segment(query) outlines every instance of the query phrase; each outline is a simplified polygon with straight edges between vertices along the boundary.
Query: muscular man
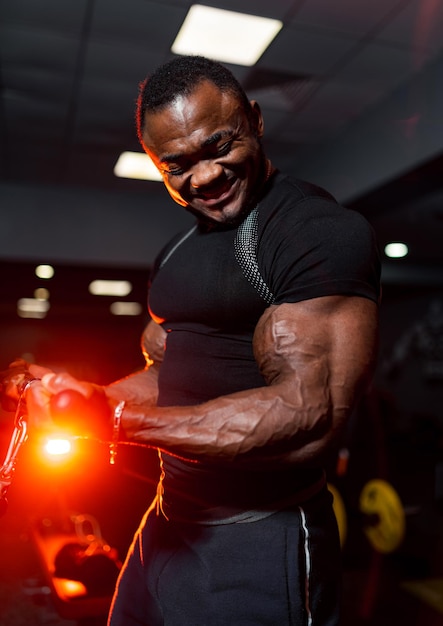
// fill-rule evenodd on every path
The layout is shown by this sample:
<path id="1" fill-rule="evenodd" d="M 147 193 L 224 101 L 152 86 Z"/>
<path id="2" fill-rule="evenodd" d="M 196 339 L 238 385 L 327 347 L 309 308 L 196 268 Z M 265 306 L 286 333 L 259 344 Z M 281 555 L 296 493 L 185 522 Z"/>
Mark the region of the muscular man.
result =
<path id="1" fill-rule="evenodd" d="M 111 404 L 125 399 L 122 425 L 128 438 L 160 449 L 161 475 L 156 500 L 139 528 L 120 577 L 110 617 L 111 626 L 128 626 L 325 625 L 338 624 L 340 573 L 339 540 L 323 467 L 359 397 L 369 383 L 376 359 L 379 264 L 372 231 L 361 215 L 341 207 L 325 190 L 282 174 L 268 162 L 262 147 L 263 121 L 258 103 L 249 101 L 232 74 L 218 64 L 199 57 L 179 57 L 159 69 L 142 85 L 138 102 L 137 119 L 140 142 L 156 164 L 173 199 L 195 215 L 195 226 L 166 245 L 155 264 L 149 294 L 150 322 L 142 338 L 147 368 L 105 388 Z M 72 385 L 87 391 L 88 383 L 76 383 L 67 375 L 49 374 L 32 387 L 29 400 L 36 417 L 46 419 L 46 405 L 49 395 Z"/>

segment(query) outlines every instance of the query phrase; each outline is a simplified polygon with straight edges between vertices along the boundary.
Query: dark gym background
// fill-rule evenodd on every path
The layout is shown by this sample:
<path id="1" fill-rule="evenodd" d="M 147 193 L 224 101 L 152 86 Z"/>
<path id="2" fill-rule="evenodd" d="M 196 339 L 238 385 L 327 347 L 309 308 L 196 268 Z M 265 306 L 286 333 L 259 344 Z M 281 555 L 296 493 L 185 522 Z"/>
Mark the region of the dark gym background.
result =
<path id="1" fill-rule="evenodd" d="M 285 26 L 254 67 L 229 66 L 263 108 L 266 150 L 276 165 L 328 188 L 341 202 L 362 212 L 375 227 L 383 259 L 383 301 L 381 309 L 380 358 L 374 383 L 351 420 L 344 444 L 350 453 L 346 474 L 337 477 L 333 463 L 329 472 L 345 503 L 347 530 L 344 546 L 344 626 L 372 625 L 435 626 L 443 624 L 443 306 L 442 50 L 443 3 L 433 0 L 374 0 L 368 4 L 347 0 L 223 0 L 205 5 L 282 19 Z M 146 304 L 148 267 L 169 236 L 189 223 L 189 216 L 171 202 L 160 183 L 116 179 L 113 167 L 122 150 L 138 150 L 132 114 L 139 80 L 172 55 L 169 48 L 192 2 L 184 0 L 40 0 L 1 0 L 0 15 L 0 370 L 18 355 L 106 384 L 143 365 L 138 341 L 147 318 L 145 310 L 137 317 L 115 317 L 109 313 L 110 297 L 91 297 L 87 285 L 95 278 L 128 279 L 134 288 L 124 300 Z M 123 556 L 152 493 L 157 467 L 155 453 L 144 449 L 121 450 L 114 468 L 107 463 L 107 449 L 92 442 L 82 442 L 74 467 L 50 470 L 36 458 L 32 441 L 27 442 L 20 457 L 6 515 L 0 519 L 0 625 L 9 626 L 36 624 L 102 626 L 104 618 L 99 609 L 62 617 L 50 593 L 34 535 L 35 528 L 56 526 L 70 511 L 95 515 L 105 539 Z M 387 555 L 376 551 L 368 540 L 358 500 L 365 485 L 374 478 L 386 480 L 399 495 L 406 523 L 403 542 Z M 49 289 L 51 309 L 45 319 L 27 319 L 17 316 L 17 299 L 32 296 L 39 286 Z M 402 241 L 410 247 L 408 257 L 389 260 L 382 252 L 390 241 Z M 11 413 L 0 414 L 0 452 L 4 452 L 12 424 Z M 52 263 L 56 274 L 49 282 L 37 278 L 33 270 L 38 263 Z"/>

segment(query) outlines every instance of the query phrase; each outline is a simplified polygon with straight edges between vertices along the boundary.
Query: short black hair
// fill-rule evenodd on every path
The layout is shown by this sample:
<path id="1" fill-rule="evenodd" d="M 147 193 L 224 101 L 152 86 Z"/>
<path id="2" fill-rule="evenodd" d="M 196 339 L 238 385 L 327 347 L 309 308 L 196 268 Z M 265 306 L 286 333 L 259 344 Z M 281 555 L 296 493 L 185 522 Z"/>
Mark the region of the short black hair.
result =
<path id="1" fill-rule="evenodd" d="M 249 119 L 252 111 L 249 100 L 243 88 L 231 72 L 224 66 L 218 62 L 201 56 L 179 56 L 161 66 L 140 84 L 139 95 L 137 100 L 136 121 L 138 137 L 141 143 L 145 116 L 146 112 L 156 112 L 162 110 L 178 97 L 190 95 L 198 84 L 204 81 L 211 81 L 221 92 L 230 92 L 237 98 L 242 105 Z"/>

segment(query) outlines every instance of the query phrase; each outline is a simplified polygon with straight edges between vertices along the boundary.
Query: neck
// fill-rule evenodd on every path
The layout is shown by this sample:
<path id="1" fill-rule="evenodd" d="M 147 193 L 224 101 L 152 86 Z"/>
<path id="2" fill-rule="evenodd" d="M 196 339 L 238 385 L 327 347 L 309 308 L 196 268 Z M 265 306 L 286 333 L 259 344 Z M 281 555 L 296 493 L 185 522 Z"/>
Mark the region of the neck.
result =
<path id="1" fill-rule="evenodd" d="M 249 208 L 252 209 L 261 199 L 266 191 L 267 184 L 277 169 L 272 165 L 271 160 L 264 157 L 264 160 L 262 164 L 261 171 L 258 177 L 256 191 L 252 200 Z"/>

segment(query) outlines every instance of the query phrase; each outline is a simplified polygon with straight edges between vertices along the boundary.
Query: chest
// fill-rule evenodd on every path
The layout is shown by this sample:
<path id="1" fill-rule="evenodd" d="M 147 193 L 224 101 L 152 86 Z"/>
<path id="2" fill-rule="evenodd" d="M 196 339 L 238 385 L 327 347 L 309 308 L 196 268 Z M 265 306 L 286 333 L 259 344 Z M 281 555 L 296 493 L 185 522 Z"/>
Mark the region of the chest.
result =
<path id="1" fill-rule="evenodd" d="M 166 327 L 173 327 L 177 324 L 202 324 L 217 329 L 254 326 L 267 305 L 247 279 L 235 256 L 234 242 L 236 235 L 236 229 L 226 231 L 203 233 L 195 230 L 167 254 L 163 263 L 153 280 L 149 297 L 149 307 L 154 316 L 164 321 Z"/>

